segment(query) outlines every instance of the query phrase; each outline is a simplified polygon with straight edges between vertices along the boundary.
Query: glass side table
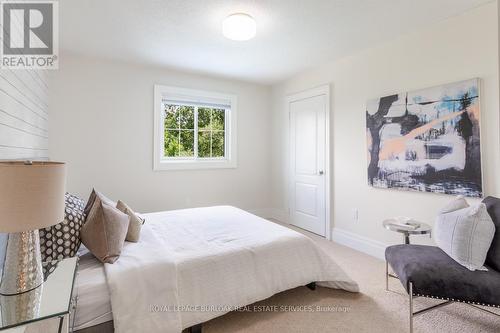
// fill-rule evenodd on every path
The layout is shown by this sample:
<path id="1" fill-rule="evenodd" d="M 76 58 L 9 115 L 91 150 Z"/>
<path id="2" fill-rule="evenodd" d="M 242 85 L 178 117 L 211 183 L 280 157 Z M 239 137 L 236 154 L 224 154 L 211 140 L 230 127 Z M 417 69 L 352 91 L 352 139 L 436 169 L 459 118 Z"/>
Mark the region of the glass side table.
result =
<path id="1" fill-rule="evenodd" d="M 393 224 L 399 222 L 395 219 L 388 219 L 383 221 L 383 226 L 387 229 L 396 232 L 401 233 L 403 236 L 404 244 L 410 244 L 410 235 L 423 235 L 428 234 L 432 238 L 432 227 L 425 223 L 414 221 L 412 223 L 418 224 L 418 228 L 410 230 L 401 226 Z"/>
<path id="2" fill-rule="evenodd" d="M 388 219 L 383 221 L 383 226 L 387 229 L 395 232 L 402 233 L 403 237 L 404 244 L 410 244 L 410 235 L 424 235 L 428 234 L 432 238 L 432 227 L 425 223 L 414 221 L 410 221 L 414 224 L 416 224 L 419 226 L 415 229 L 408 229 L 403 226 L 399 226 L 393 223 L 400 223 L 399 221 L 393 218 L 394 219 Z M 386 291 L 391 291 L 389 288 L 389 278 L 393 278 L 398 279 L 397 275 L 391 270 L 389 268 L 387 261 L 386 262 L 386 277 L 385 281 L 386 287 Z"/>
<path id="3" fill-rule="evenodd" d="M 76 299 L 73 295 L 75 277 L 78 264 L 78 258 L 74 257 L 58 261 L 54 261 L 43 263 L 44 279 L 44 283 L 39 287 L 31 291 L 17 295 L 11 296 L 0 295 L 0 331 L 8 333 L 21 332 L 47 332 L 68 333 L 72 327 L 71 322 L 73 318 L 73 312 L 76 306 Z M 43 329 L 35 328 L 45 324 L 47 325 Z"/>

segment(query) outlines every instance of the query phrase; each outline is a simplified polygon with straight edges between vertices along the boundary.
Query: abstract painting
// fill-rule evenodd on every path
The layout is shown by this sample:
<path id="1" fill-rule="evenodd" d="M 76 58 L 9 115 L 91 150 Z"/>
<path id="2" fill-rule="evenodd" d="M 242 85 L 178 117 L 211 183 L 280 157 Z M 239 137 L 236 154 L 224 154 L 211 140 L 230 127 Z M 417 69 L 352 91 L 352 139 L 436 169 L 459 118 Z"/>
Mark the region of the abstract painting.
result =
<path id="1" fill-rule="evenodd" d="M 379 188 L 390 188 L 476 197 L 483 197 L 481 162 L 479 78 L 465 81 L 406 93 L 392 95 L 368 101 L 366 111 L 366 128 L 368 147 L 368 181 L 371 186 Z"/>

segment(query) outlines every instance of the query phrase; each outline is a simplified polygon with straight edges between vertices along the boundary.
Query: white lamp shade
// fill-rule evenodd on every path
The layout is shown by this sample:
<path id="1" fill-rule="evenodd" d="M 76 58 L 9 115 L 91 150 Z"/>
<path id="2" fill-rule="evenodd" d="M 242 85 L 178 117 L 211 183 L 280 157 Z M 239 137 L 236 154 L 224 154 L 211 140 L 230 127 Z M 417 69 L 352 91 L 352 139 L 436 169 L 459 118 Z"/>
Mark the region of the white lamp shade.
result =
<path id="1" fill-rule="evenodd" d="M 64 219 L 65 202 L 64 198 L 66 181 L 66 167 L 64 163 L 56 162 L 34 162 L 30 164 L 20 161 L 0 162 L 0 232 L 13 233 L 39 229 L 59 223 Z"/>

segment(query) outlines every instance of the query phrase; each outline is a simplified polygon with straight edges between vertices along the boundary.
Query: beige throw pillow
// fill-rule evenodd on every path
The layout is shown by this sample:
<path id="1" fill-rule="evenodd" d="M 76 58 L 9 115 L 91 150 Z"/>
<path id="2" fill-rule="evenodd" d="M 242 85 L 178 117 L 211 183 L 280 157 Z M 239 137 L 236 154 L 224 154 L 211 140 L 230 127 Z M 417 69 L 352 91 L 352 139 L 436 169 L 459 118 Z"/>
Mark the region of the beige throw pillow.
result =
<path id="1" fill-rule="evenodd" d="M 133 210 L 126 204 L 120 200 L 119 200 L 116 206 L 117 209 L 126 214 L 130 217 L 130 222 L 128 226 L 128 229 L 126 237 L 126 241 L 133 242 L 138 242 L 140 237 L 140 233 L 142 225 L 144 222 L 144 220 L 137 216 Z"/>
<path id="2" fill-rule="evenodd" d="M 113 201 L 106 197 L 101 193 L 93 189 L 85 206 L 84 211 L 84 216 L 88 216 L 90 212 L 97 197 L 103 202 L 109 205 L 114 206 L 114 205 Z"/>
<path id="3" fill-rule="evenodd" d="M 96 191 L 93 191 L 94 196 L 94 200 L 87 217 L 86 221 L 81 230 L 81 238 L 83 243 L 94 256 L 104 263 L 114 263 L 119 257 L 121 253 L 127 232 L 130 218 L 128 215 L 123 213 L 112 205 L 108 204 L 109 200 Z"/>

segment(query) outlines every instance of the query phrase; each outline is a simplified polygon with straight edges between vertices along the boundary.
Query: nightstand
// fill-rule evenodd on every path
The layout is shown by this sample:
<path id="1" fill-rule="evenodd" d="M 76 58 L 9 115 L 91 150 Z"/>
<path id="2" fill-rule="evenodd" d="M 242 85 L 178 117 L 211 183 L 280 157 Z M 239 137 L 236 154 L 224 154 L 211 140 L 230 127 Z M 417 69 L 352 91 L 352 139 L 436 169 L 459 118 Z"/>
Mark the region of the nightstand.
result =
<path id="1" fill-rule="evenodd" d="M 62 333 L 67 333 L 72 331 L 73 312 L 76 307 L 76 297 L 73 297 L 73 290 L 77 266 L 78 266 L 78 257 L 64 259 L 59 261 L 47 262 L 43 264 L 44 278 L 44 283 L 39 287 L 31 291 L 21 294 L 13 296 L 6 296 L 0 295 L 0 331 L 3 333 L 29 333 L 33 332 Z"/>

